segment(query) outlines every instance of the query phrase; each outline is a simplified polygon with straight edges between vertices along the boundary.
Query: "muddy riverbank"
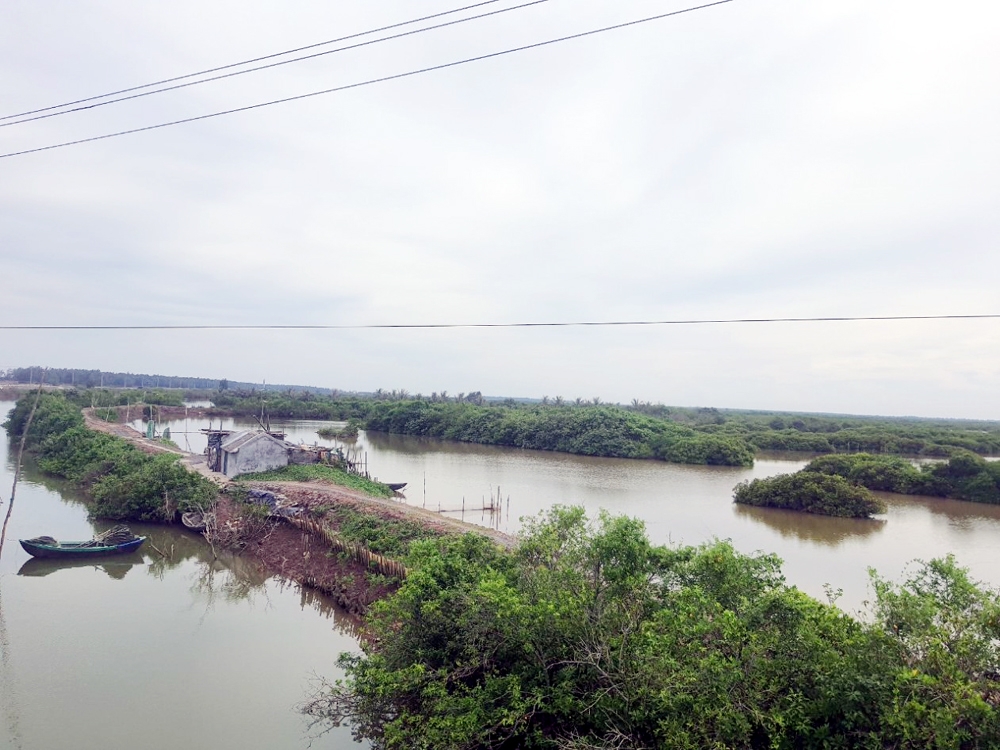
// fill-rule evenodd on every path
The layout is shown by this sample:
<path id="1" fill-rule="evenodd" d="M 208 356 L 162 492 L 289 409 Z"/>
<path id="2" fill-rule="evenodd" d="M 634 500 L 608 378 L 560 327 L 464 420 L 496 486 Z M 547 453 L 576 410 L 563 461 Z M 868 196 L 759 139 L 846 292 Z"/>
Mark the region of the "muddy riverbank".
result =
<path id="1" fill-rule="evenodd" d="M 251 558 L 265 571 L 301 585 L 316 589 L 332 597 L 337 604 L 352 614 L 363 614 L 372 603 L 394 591 L 398 587 L 399 579 L 373 574 L 373 568 L 347 555 L 333 552 L 328 540 L 321 535 L 286 521 L 277 521 L 244 547 L 241 554 Z M 508 548 L 514 545 L 514 537 L 492 529 L 487 529 L 387 499 L 372 497 L 356 491 L 321 481 L 303 482 L 247 482 L 250 488 L 278 493 L 286 498 L 289 504 L 302 509 L 302 514 L 335 534 L 341 533 L 343 512 L 360 514 L 384 525 L 390 535 L 395 524 L 417 524 L 431 537 L 467 533 L 481 534 Z M 218 524 L 223 527 L 233 522 L 239 511 L 238 505 L 228 494 L 221 494 L 217 508 Z"/>

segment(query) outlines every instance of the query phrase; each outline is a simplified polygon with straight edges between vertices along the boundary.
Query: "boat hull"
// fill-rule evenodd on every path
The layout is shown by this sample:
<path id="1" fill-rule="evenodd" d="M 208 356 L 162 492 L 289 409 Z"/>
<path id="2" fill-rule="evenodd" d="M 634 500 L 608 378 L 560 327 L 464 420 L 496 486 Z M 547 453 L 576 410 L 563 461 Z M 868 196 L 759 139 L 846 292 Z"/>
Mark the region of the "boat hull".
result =
<path id="1" fill-rule="evenodd" d="M 84 542 L 65 542 L 55 545 L 35 543 L 29 540 L 19 540 L 23 549 L 34 557 L 46 559 L 89 559 L 130 553 L 136 551 L 144 542 L 147 537 L 139 537 L 133 540 L 117 545 L 83 547 Z"/>

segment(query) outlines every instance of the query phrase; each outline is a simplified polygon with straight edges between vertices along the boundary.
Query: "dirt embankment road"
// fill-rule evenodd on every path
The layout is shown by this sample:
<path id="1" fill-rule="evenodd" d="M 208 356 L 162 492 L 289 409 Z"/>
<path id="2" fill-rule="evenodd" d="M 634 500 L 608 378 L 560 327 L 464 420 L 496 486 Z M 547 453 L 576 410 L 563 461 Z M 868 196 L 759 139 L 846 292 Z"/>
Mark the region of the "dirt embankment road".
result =
<path id="1" fill-rule="evenodd" d="M 142 451 L 149 454 L 168 453 L 180 456 L 180 462 L 191 471 L 201 474 L 222 487 L 229 483 L 229 479 L 225 476 L 209 470 L 204 455 L 189 453 L 177 447 L 158 440 L 150 440 L 143 434 L 129 425 L 106 421 L 96 416 L 93 409 L 83 409 L 85 424 L 89 429 L 125 439 Z"/>

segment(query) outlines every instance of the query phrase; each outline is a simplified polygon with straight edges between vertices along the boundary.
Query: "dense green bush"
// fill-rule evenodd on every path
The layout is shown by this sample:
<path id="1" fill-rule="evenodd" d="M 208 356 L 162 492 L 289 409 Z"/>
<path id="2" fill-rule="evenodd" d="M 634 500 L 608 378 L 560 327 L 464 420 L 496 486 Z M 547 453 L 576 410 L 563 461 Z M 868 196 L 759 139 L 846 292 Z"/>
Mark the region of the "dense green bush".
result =
<path id="1" fill-rule="evenodd" d="M 673 440 L 663 439 L 654 442 L 654 452 L 657 458 L 676 463 L 738 466 L 752 466 L 754 458 L 752 450 L 745 442 L 728 436 L 710 435 L 696 435 Z"/>
<path id="2" fill-rule="evenodd" d="M 830 452 L 834 450 L 827 437 L 821 434 L 809 433 L 788 429 L 756 432 L 749 435 L 748 440 L 754 447 L 760 450 L 797 451 L 823 453 Z"/>
<path id="3" fill-rule="evenodd" d="M 620 408 L 599 406 L 583 408 L 536 405 L 529 407 L 483 406 L 466 403 L 436 403 L 418 400 L 374 402 L 369 409 L 365 425 L 369 429 L 393 433 L 429 436 L 460 441 L 597 456 L 632 458 L 654 458 L 681 463 L 733 465 L 753 465 L 753 455 L 748 445 L 738 437 L 705 435 L 672 422 L 629 412 Z"/>
<path id="4" fill-rule="evenodd" d="M 874 514 L 886 512 L 886 505 L 868 490 L 841 477 L 815 472 L 800 472 L 743 482 L 734 487 L 734 499 L 738 503 L 756 506 L 772 507 L 835 516 L 865 518 Z"/>
<path id="5" fill-rule="evenodd" d="M 695 426 L 700 431 L 712 431 L 742 437 L 758 449 L 806 451 L 824 453 L 835 451 L 848 453 L 859 452 L 878 454 L 948 457 L 957 450 L 966 450 L 983 455 L 1000 455 L 1000 423 L 925 419 L 791 414 L 772 414 L 736 411 L 724 411 L 722 424 Z"/>
<path id="6" fill-rule="evenodd" d="M 176 454 L 161 454 L 150 456 L 139 452 L 140 460 L 117 465 L 107 474 L 94 482 L 89 492 L 95 501 L 93 508 L 94 516 L 119 520 L 156 521 L 173 521 L 174 513 L 207 508 L 217 493 L 217 488 L 210 481 L 180 465 Z"/>
<path id="7" fill-rule="evenodd" d="M 807 464 L 803 471 L 839 476 L 872 490 L 893 492 L 906 494 L 923 483 L 922 473 L 907 460 L 897 457 L 860 453 L 858 454 L 840 454 L 819 457 Z"/>
<path id="8" fill-rule="evenodd" d="M 48 436 L 66 431 L 71 428 L 83 425 L 83 417 L 79 409 L 58 394 L 42 393 L 38 400 L 38 405 L 27 435 L 26 448 L 35 448 Z M 13 439 L 20 439 L 23 435 L 24 429 L 35 402 L 36 394 L 23 395 L 16 403 L 2 426 Z"/>
<path id="9" fill-rule="evenodd" d="M 835 455 L 819 457 L 808 464 L 802 471 L 838 476 L 869 489 L 908 494 L 948 497 L 976 502 L 996 504 L 1000 503 L 1000 463 L 986 461 L 981 457 L 965 450 L 956 450 L 948 461 L 934 464 L 924 464 L 919 469 L 901 458 L 868 454 Z"/>
<path id="10" fill-rule="evenodd" d="M 208 507 L 218 489 L 209 480 L 180 466 L 176 454 L 147 455 L 123 439 L 84 428 L 80 410 L 61 394 L 43 394 L 28 434 L 28 444 L 38 456 L 39 467 L 45 472 L 69 479 L 90 495 L 94 502 L 90 510 L 96 516 L 115 520 L 170 521 L 177 512 Z M 29 395 L 19 400 L 4 425 L 12 438 L 19 438 L 23 430 L 35 396 Z"/>
<path id="11" fill-rule="evenodd" d="M 680 750 L 778 748 L 813 750 L 952 748 L 972 750 L 998 747 L 1000 736 L 997 708 L 1000 606 L 997 593 L 976 587 L 953 561 L 933 561 L 900 587 L 875 578 L 876 603 L 871 617 L 861 622 L 786 585 L 776 556 L 739 554 L 727 541 L 685 548 L 653 547 L 640 521 L 605 516 L 591 525 L 579 509 L 557 509 L 525 526 L 518 549 L 506 554 L 481 537 L 471 535 L 449 544 L 414 541 L 407 564 L 412 572 L 397 593 L 374 609 L 364 655 L 341 655 L 347 681 L 319 693 L 306 709 L 317 719 L 351 722 L 357 735 L 372 740 L 377 750 L 452 750 L 472 748 L 675 748 Z"/>

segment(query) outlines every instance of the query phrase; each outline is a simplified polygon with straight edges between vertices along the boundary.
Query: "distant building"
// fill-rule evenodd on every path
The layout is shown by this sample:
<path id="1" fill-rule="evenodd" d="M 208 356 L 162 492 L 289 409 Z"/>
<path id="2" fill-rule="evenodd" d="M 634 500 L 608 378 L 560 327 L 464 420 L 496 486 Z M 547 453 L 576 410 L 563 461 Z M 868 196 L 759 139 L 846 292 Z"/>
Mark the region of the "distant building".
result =
<path id="1" fill-rule="evenodd" d="M 218 471 L 231 478 L 242 474 L 269 471 L 287 466 L 289 462 L 288 445 L 283 441 L 263 431 L 247 431 L 234 434 L 224 438 L 220 446 Z"/>

